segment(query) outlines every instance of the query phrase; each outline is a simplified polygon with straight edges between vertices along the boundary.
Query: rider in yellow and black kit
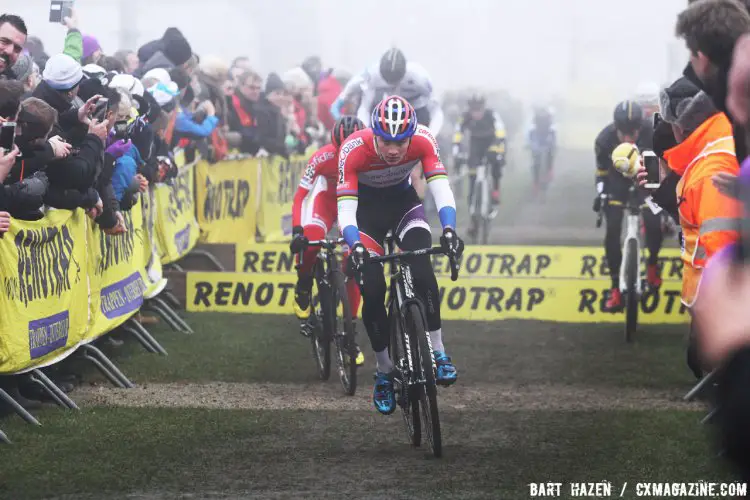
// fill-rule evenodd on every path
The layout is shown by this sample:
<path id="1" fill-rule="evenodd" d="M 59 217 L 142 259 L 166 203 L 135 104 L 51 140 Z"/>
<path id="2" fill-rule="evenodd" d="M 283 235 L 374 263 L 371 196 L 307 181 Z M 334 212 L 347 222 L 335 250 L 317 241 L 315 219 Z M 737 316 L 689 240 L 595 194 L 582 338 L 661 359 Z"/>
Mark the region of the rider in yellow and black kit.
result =
<path id="1" fill-rule="evenodd" d="M 485 162 L 489 164 L 492 177 L 492 203 L 494 209 L 500 203 L 499 187 L 502 169 L 506 162 L 506 133 L 505 126 L 498 114 L 487 108 L 484 96 L 474 95 L 468 100 L 468 109 L 461 117 L 456 125 L 453 143 L 453 155 L 456 160 L 456 165 L 463 164 L 468 165 L 470 175 L 469 180 L 469 199 L 472 198 L 474 186 L 474 169 Z M 463 151 L 462 144 L 465 135 L 468 131 L 469 136 L 468 151 Z"/>

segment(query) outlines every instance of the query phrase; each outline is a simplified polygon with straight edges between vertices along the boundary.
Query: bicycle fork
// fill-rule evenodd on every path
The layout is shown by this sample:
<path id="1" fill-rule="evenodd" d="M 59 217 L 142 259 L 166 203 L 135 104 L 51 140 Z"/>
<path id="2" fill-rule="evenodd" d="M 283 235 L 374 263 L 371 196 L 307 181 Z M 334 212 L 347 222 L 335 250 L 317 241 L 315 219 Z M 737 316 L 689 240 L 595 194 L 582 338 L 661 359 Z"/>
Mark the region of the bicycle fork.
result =
<path id="1" fill-rule="evenodd" d="M 629 241 L 634 240 L 636 243 L 636 267 L 637 265 L 635 288 L 636 293 L 640 296 L 642 292 L 641 275 L 640 267 L 641 265 L 641 243 L 639 235 L 639 224 L 640 222 L 639 215 L 628 214 L 627 217 L 626 235 L 623 244 L 623 252 L 619 275 L 620 291 L 624 293 L 628 291 L 627 276 L 627 268 L 629 260 Z"/>
<path id="2" fill-rule="evenodd" d="M 486 219 L 490 207 L 488 183 L 485 165 L 481 165 L 476 168 L 474 183 L 474 188 L 469 206 L 469 212 L 471 216 L 480 215 Z M 477 208 L 476 197 L 481 194 L 481 204 Z M 479 214 L 476 213 L 478 209 Z"/>

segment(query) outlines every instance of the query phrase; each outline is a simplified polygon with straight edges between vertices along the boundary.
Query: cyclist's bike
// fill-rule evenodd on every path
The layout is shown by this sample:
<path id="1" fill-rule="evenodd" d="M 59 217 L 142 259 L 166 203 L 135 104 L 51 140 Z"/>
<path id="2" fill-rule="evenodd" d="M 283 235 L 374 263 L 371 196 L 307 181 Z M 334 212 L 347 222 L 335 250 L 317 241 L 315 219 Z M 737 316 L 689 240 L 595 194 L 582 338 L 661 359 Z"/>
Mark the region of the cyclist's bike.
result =
<path id="1" fill-rule="evenodd" d="M 331 343 L 335 346 L 337 366 L 340 380 L 346 394 L 355 395 L 357 380 L 357 372 L 354 325 L 346 291 L 344 274 L 340 271 L 335 251 L 336 247 L 344 243 L 343 239 L 307 241 L 307 246 L 317 246 L 322 248 L 314 267 L 313 275 L 317 291 L 312 295 L 313 313 L 301 326 L 302 333 L 311 339 L 313 354 L 321 380 L 326 380 L 330 377 L 331 359 Z M 337 315 L 339 304 L 341 308 L 341 316 Z"/>
<path id="2" fill-rule="evenodd" d="M 492 207 L 491 192 L 491 181 L 489 173 L 489 168 L 486 163 L 482 163 L 470 172 L 470 177 L 474 177 L 473 181 L 474 187 L 472 194 L 469 201 L 470 226 L 468 230 L 469 238 L 472 243 L 486 245 L 488 242 L 491 222 L 497 215 L 497 209 Z"/>
<path id="3" fill-rule="evenodd" d="M 552 151 L 550 146 L 545 146 L 539 150 L 532 152 L 532 172 L 535 189 L 542 202 L 546 196 L 547 189 L 552 179 Z"/>
<path id="4" fill-rule="evenodd" d="M 420 447 L 423 427 L 434 457 L 442 456 L 442 440 L 438 409 L 436 378 L 436 365 L 429 335 L 425 327 L 426 323 L 423 303 L 415 294 L 410 266 L 401 259 L 408 256 L 446 254 L 442 247 L 438 247 L 395 253 L 393 236 L 388 235 L 385 242 L 388 253 L 383 256 L 370 258 L 371 263 L 383 263 L 390 262 L 390 283 L 387 307 L 391 332 L 389 352 L 395 368 L 394 387 L 398 404 L 401 408 L 409 439 L 414 447 Z M 451 278 L 454 282 L 458 276 L 458 264 L 455 256 L 448 254 L 451 270 Z"/>
<path id="5" fill-rule="evenodd" d="M 636 331 L 641 298 L 644 288 L 645 278 L 640 266 L 644 256 L 644 245 L 641 239 L 640 223 L 641 211 L 638 195 L 635 185 L 629 188 L 627 200 L 625 205 L 626 219 L 624 231 L 625 235 L 622 251 L 622 262 L 620 270 L 620 290 L 624 298 L 626 318 L 625 325 L 625 341 L 631 342 Z M 599 212 L 596 226 L 601 227 L 604 206 L 609 202 L 604 194 L 602 208 Z"/>

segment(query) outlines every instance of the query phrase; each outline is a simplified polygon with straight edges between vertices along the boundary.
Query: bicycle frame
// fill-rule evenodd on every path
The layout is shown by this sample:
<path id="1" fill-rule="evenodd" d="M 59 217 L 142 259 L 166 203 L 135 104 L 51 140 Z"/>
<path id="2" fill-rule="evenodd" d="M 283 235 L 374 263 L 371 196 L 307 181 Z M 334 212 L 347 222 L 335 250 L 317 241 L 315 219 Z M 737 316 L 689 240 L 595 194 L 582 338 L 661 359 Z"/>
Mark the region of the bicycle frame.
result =
<path id="1" fill-rule="evenodd" d="M 626 265 L 629 255 L 628 246 L 628 242 L 632 240 L 636 241 L 637 261 L 638 271 L 637 276 L 641 275 L 640 269 L 642 260 L 643 246 L 640 235 L 640 224 L 641 210 L 637 198 L 635 187 L 631 187 L 629 193 L 626 208 L 627 213 L 626 217 L 625 236 L 622 245 L 622 259 L 620 269 L 620 288 L 621 292 L 627 292 Z M 641 279 L 636 279 L 636 292 L 640 297 L 642 290 Z"/>
<path id="2" fill-rule="evenodd" d="M 427 320 L 424 316 L 424 306 L 419 298 L 415 294 L 410 266 L 401 259 L 407 256 L 445 254 L 441 247 L 435 247 L 411 251 L 406 251 L 399 253 L 395 253 L 395 242 L 393 236 L 389 234 L 385 239 L 386 255 L 377 257 L 371 257 L 371 263 L 390 263 L 390 278 L 389 295 L 387 303 L 387 309 L 389 316 L 397 312 L 399 316 L 398 320 L 401 324 L 402 332 L 406 332 L 404 321 L 406 308 L 414 303 L 422 314 L 422 320 L 425 325 Z M 410 335 L 404 335 L 404 340 L 409 377 L 413 376 L 415 368 L 412 362 L 411 351 L 412 347 Z M 458 274 L 458 264 L 454 258 L 449 256 L 451 268 L 451 280 L 456 281 Z M 412 379 L 403 381 L 407 385 L 426 382 L 423 378 L 416 380 Z M 429 332 L 425 331 L 428 344 L 432 353 L 432 346 Z M 437 370 L 434 355 L 432 360 L 433 370 Z"/>
<path id="3" fill-rule="evenodd" d="M 475 172 L 474 187 L 472 197 L 469 201 L 469 212 L 472 217 L 477 214 L 477 209 L 482 218 L 489 218 L 490 210 L 490 197 L 489 180 L 487 174 L 487 164 L 482 164 L 475 167 L 474 172 Z M 482 193 L 480 206 L 476 207 L 475 199 L 480 191 Z"/>
<path id="4" fill-rule="evenodd" d="M 406 333 L 405 324 L 405 311 L 410 304 L 416 304 L 419 310 L 423 312 L 423 305 L 414 292 L 410 265 L 394 259 L 390 261 L 390 276 L 389 297 L 386 310 L 391 314 L 399 314 L 398 320 L 401 326 L 401 331 Z M 413 379 L 412 375 L 416 373 L 413 364 L 411 340 L 411 335 L 405 334 L 403 338 L 407 363 L 407 371 L 406 375 L 409 380 L 401 381 L 406 385 L 426 382 L 423 378 Z M 393 254 L 395 250 L 393 238 L 387 238 L 385 242 L 388 254 Z M 432 348 L 429 332 L 425 332 L 427 336 L 428 345 Z M 433 369 L 436 368 L 434 359 L 432 360 Z"/>

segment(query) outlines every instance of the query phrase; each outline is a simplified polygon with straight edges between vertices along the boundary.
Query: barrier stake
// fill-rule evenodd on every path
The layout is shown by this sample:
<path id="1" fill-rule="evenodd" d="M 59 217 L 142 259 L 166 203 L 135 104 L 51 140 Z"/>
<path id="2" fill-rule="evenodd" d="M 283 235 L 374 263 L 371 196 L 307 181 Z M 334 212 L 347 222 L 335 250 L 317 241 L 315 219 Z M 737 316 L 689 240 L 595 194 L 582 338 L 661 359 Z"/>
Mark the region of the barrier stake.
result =
<path id="1" fill-rule="evenodd" d="M 158 297 L 155 297 L 147 301 L 146 306 L 160 315 L 164 321 L 168 323 L 173 330 L 188 334 L 193 334 L 194 332 L 190 326 L 174 311 L 162 300 Z"/>
<path id="2" fill-rule="evenodd" d="M 150 345 L 152 352 L 158 353 L 165 356 L 169 354 L 167 352 L 160 344 L 140 323 L 131 318 L 126 324 L 124 329 L 132 334 L 148 349 L 147 345 Z"/>
<path id="3" fill-rule="evenodd" d="M 97 348 L 90 344 L 85 344 L 80 347 L 83 351 L 83 357 L 93 363 L 110 381 L 114 385 L 120 388 L 134 388 L 135 386 L 104 354 Z"/>
<path id="4" fill-rule="evenodd" d="M 28 423 L 39 426 L 42 424 L 30 413 L 24 408 L 16 401 L 4 390 L 0 388 L 0 398 L 13 408 L 16 413 Z"/>
<path id="5" fill-rule="evenodd" d="M 59 406 L 71 409 L 79 410 L 79 408 L 74 401 L 67 396 L 60 388 L 39 369 L 33 369 L 30 374 L 30 379 L 35 383 L 42 387 L 45 392 L 52 397 Z"/>

